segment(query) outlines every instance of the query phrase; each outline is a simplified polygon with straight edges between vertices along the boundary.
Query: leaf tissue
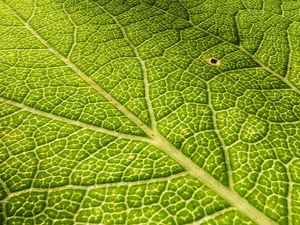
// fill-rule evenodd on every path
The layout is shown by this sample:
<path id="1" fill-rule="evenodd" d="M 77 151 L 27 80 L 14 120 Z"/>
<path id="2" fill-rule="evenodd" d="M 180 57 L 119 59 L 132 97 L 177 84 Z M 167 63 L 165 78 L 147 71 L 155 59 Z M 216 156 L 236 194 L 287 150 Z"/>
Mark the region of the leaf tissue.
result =
<path id="1" fill-rule="evenodd" d="M 300 1 L 296 0 L 50 0 L 0 0 L 0 224 L 44 224 L 81 225 L 88 224 L 215 225 L 300 225 Z"/>

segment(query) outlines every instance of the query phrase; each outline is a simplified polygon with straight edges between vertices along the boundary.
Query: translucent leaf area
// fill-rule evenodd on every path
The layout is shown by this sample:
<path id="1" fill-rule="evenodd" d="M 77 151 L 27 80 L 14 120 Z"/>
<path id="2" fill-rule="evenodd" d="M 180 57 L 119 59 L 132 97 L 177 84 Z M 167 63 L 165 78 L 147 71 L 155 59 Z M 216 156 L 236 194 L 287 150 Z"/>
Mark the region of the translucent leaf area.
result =
<path id="1" fill-rule="evenodd" d="M 0 0 L 0 224 L 15 225 L 121 224 L 180 225 L 300 225 L 300 0 L 44 0 Z"/>

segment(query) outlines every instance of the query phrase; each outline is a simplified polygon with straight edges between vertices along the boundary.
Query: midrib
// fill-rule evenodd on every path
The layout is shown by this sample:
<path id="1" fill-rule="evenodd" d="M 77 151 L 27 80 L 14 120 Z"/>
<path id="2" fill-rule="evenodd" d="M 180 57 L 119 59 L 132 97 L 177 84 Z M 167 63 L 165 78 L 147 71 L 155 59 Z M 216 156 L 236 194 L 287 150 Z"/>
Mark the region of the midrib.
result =
<path id="1" fill-rule="evenodd" d="M 27 28 L 29 32 L 47 48 L 51 52 L 62 61 L 80 77 L 85 82 L 96 91 L 103 96 L 129 119 L 142 129 L 148 136 L 152 140 L 151 143 L 164 152 L 171 158 L 180 164 L 184 168 L 194 177 L 198 179 L 202 183 L 216 192 L 220 196 L 227 201 L 239 211 L 258 224 L 263 225 L 275 225 L 276 223 L 250 204 L 235 192 L 225 186 L 204 170 L 196 165 L 195 163 L 168 141 L 159 133 L 150 128 L 137 117 L 102 88 L 94 81 L 76 66 L 73 62 L 68 59 L 53 47 L 39 34 L 9 5 L 2 0 L 1 0 L 2 4 Z"/>

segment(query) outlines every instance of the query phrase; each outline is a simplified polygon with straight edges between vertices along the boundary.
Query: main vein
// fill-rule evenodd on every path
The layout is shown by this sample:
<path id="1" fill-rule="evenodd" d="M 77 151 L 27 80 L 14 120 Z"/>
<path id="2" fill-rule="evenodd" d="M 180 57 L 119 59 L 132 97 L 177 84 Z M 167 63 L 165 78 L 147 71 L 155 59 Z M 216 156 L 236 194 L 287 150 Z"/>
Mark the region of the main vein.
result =
<path id="1" fill-rule="evenodd" d="M 2 0 L 0 0 L 9 11 L 27 28 L 30 33 L 53 53 L 57 57 L 62 61 L 80 77 L 85 82 L 92 88 L 107 99 L 107 100 L 144 131 L 152 140 L 152 144 L 167 154 L 171 158 L 177 162 L 202 183 L 213 190 L 219 195 L 226 200 L 233 206 L 242 213 L 258 224 L 261 225 L 275 225 L 276 223 L 253 206 L 235 192 L 230 190 L 211 175 L 197 165 L 168 141 L 158 132 L 150 128 L 137 117 L 102 88 L 71 61 L 68 59 L 53 47 L 38 33 L 9 5 Z"/>

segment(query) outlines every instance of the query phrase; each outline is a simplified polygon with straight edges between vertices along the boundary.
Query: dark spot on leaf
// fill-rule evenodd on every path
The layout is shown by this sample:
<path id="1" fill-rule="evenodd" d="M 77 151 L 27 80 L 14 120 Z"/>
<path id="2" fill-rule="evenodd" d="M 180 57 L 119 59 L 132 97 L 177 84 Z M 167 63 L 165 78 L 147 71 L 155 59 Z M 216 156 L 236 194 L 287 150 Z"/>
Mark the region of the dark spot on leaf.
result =
<path id="1" fill-rule="evenodd" d="M 211 64 L 217 64 L 218 62 L 218 60 L 213 58 L 210 60 Z"/>
<path id="2" fill-rule="evenodd" d="M 211 58 L 208 60 L 209 64 L 210 64 L 214 66 L 219 66 L 220 64 L 220 60 L 219 60 L 215 58 Z"/>

